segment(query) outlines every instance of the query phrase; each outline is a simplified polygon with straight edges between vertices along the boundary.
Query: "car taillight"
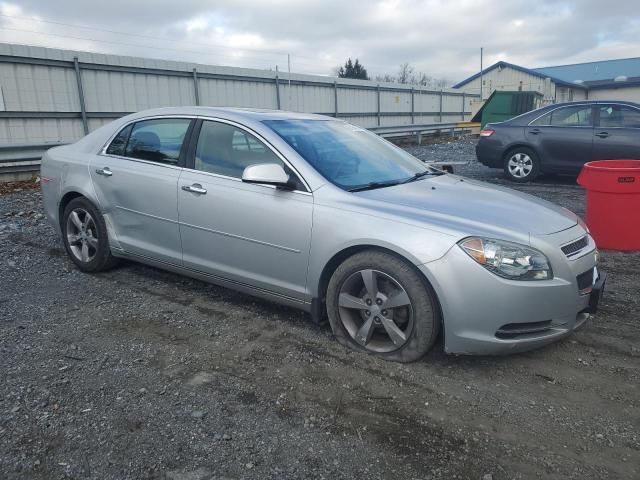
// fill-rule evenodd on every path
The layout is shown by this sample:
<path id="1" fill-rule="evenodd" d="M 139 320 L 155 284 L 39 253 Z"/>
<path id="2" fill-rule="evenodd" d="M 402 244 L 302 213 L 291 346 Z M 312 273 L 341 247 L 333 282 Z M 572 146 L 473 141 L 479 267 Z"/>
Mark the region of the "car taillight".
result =
<path id="1" fill-rule="evenodd" d="M 480 133 L 480 137 L 490 137 L 493 133 L 494 135 L 495 131 L 491 129 L 482 129 Z"/>

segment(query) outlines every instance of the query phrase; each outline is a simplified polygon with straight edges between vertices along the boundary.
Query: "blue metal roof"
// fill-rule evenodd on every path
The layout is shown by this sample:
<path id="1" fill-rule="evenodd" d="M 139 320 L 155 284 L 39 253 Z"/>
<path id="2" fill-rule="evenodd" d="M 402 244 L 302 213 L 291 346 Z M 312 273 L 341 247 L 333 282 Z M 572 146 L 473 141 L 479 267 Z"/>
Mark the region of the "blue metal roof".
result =
<path id="1" fill-rule="evenodd" d="M 531 69 L 544 75 L 561 79 L 567 82 L 573 82 L 577 80 L 581 80 L 585 82 L 605 80 L 610 80 L 619 76 L 636 77 L 640 76 L 640 57 L 636 58 L 632 58 L 601 61 L 567 65 L 537 68 Z"/>
<path id="2" fill-rule="evenodd" d="M 485 73 L 498 67 L 508 67 L 542 78 L 551 78 L 556 84 L 578 88 L 586 88 L 590 82 L 602 82 L 606 80 L 611 82 L 603 82 L 609 84 L 618 76 L 635 77 L 640 77 L 640 57 L 632 58 L 601 61 L 530 69 L 504 61 L 500 61 L 485 69 Z M 479 77 L 480 72 L 452 86 L 458 88 Z M 584 81 L 587 85 L 573 83 L 578 80 Z"/>

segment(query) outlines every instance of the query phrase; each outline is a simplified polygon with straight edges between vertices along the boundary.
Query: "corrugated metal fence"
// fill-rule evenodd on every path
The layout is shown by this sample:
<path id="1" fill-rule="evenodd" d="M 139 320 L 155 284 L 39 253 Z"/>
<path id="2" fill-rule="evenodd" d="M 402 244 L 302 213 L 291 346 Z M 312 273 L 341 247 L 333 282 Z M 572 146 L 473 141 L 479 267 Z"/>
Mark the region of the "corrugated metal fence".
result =
<path id="1" fill-rule="evenodd" d="M 378 84 L 374 82 L 268 71 L 196 64 L 6 44 L 0 44 L 0 123 L 0 145 L 56 143 L 72 142 L 105 123 L 128 113 L 154 107 L 188 105 L 227 106 L 279 109 L 322 114 L 338 117 L 365 127 L 442 123 L 468 119 L 470 115 L 470 104 L 477 96 L 449 89 L 440 91 L 394 84 Z"/>

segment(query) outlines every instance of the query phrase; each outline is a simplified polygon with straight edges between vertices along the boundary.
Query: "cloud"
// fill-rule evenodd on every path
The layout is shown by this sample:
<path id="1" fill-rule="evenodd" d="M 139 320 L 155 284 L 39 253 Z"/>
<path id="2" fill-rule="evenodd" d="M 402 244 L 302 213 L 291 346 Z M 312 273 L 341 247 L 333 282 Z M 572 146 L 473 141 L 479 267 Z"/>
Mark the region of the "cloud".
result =
<path id="1" fill-rule="evenodd" d="M 112 0 L 108 2 L 68 0 L 22 0 L 2 5 L 0 40 L 141 56 L 260 68 L 286 68 L 287 53 L 291 54 L 293 71 L 328 74 L 349 56 L 359 58 L 372 74 L 395 72 L 399 64 L 407 61 L 428 75 L 459 80 L 479 70 L 479 48 L 484 46 L 486 66 L 501 59 L 531 67 L 633 56 L 640 52 L 640 14 L 636 0 L 621 0 L 604 5 L 594 0 L 512 0 L 505 2 L 486 0 L 390 0 L 376 1 L 354 0 L 217 0 L 213 2 L 206 0 Z M 85 29 L 41 21 L 37 19 L 110 30 Z M 121 35 L 115 31 L 134 33 L 139 36 Z"/>

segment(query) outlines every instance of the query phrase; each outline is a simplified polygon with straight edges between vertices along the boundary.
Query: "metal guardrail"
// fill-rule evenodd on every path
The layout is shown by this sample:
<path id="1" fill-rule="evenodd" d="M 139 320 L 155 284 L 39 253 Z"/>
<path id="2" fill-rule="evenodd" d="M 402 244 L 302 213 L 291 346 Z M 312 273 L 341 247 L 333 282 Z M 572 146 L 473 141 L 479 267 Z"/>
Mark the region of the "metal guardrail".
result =
<path id="1" fill-rule="evenodd" d="M 435 135 L 448 134 L 452 136 L 473 132 L 480 125 L 469 122 L 453 122 L 451 123 L 439 123 L 416 125 L 418 124 L 412 124 L 399 126 L 379 127 L 368 128 L 373 132 L 385 138 L 402 137 L 410 137 L 415 136 L 418 144 L 422 143 L 423 136 L 428 135 Z"/>
<path id="2" fill-rule="evenodd" d="M 64 145 L 65 143 L 50 142 L 52 143 L 0 145 L 0 182 L 4 176 L 22 173 L 37 172 L 40 168 L 41 159 L 45 151 L 54 147 Z M 369 128 L 369 130 L 385 138 L 415 137 L 420 145 L 424 135 L 447 134 L 453 135 L 457 134 L 470 133 L 477 125 L 467 122 L 455 122 L 453 123 L 440 123 L 416 125 L 412 124 L 398 126 L 378 127 Z"/>
<path id="3" fill-rule="evenodd" d="M 0 145 L 0 181 L 2 181 L 2 176 L 22 173 L 37 172 L 40 168 L 41 159 L 45 151 L 56 146 L 65 145 L 62 143 L 50 142 L 52 143 L 26 144 Z"/>
<path id="4" fill-rule="evenodd" d="M 375 127 L 368 129 L 382 137 L 389 138 L 415 136 L 419 145 L 422 143 L 422 139 L 424 135 L 433 135 L 437 134 L 448 133 L 454 137 L 456 130 L 461 130 L 457 123 L 439 123 L 435 124 L 428 124 L 418 125 L 412 124 L 408 125 L 384 127 Z"/>

